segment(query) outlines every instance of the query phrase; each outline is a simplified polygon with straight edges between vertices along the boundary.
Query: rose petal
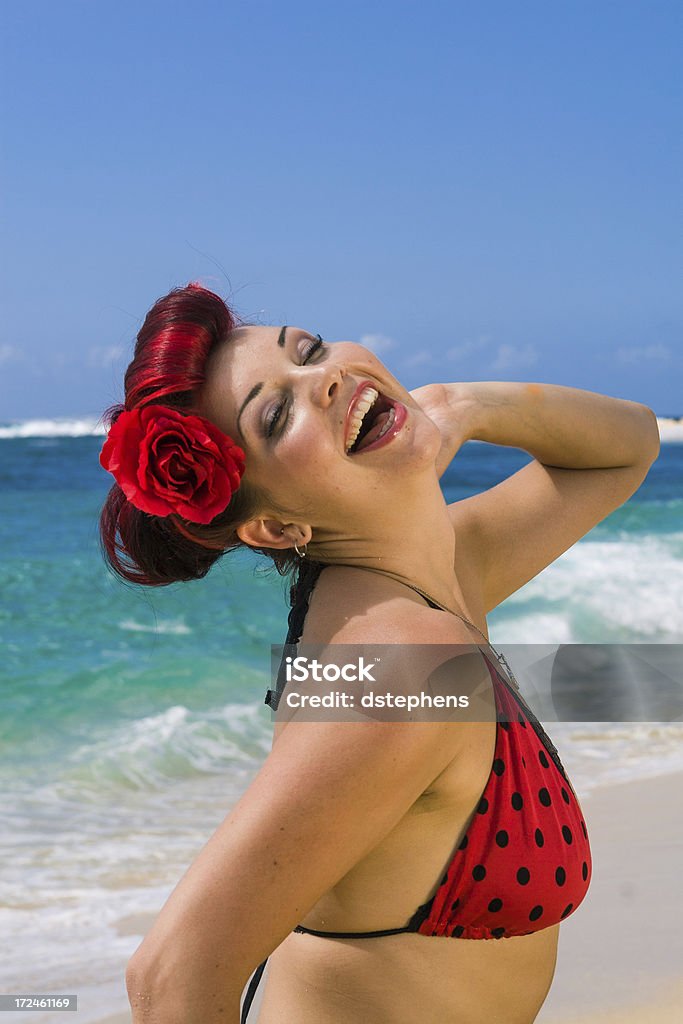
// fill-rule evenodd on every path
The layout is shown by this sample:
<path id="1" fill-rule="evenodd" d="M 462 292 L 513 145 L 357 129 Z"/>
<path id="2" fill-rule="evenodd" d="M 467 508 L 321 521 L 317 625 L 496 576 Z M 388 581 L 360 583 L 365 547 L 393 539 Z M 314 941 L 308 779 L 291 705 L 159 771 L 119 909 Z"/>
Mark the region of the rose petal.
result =
<path id="1" fill-rule="evenodd" d="M 113 474 L 129 499 L 138 507 L 151 514 L 165 516 L 175 511 L 194 522 L 208 523 L 228 505 L 233 493 L 239 485 L 245 464 L 244 452 L 235 442 L 207 420 L 160 405 L 149 405 L 140 410 L 127 410 L 121 414 L 111 429 L 100 454 L 100 464 Z"/>

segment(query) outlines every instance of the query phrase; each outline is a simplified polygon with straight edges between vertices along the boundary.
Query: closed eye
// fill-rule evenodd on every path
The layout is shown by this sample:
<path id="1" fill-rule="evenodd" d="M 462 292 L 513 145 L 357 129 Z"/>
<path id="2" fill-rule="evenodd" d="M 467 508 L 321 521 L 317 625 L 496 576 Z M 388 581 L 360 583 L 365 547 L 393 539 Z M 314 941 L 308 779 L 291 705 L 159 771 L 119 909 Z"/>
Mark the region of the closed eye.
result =
<path id="1" fill-rule="evenodd" d="M 269 440 L 273 435 L 277 426 L 281 419 L 287 405 L 287 403 L 284 399 L 278 402 L 266 418 L 265 423 L 265 435 Z M 318 333 L 304 348 L 301 357 L 301 365 L 305 365 L 318 353 L 324 350 L 325 344 L 321 336 Z M 284 424 L 280 431 L 280 437 L 285 431 L 290 417 L 288 414 Z"/>
<path id="2" fill-rule="evenodd" d="M 317 353 L 320 349 L 324 347 L 324 342 L 320 335 L 318 334 L 305 350 L 302 362 L 303 364 L 307 363 L 312 356 Z"/>

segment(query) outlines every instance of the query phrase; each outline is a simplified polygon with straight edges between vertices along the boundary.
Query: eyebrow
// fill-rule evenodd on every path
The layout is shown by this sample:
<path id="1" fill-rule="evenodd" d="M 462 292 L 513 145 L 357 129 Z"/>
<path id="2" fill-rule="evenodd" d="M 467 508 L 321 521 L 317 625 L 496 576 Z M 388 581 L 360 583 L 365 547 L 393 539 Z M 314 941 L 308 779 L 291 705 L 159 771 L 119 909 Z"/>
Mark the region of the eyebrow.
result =
<path id="1" fill-rule="evenodd" d="M 241 417 L 247 406 L 261 391 L 264 385 L 262 381 L 252 387 L 240 408 L 237 419 L 237 430 L 244 443 L 244 436 L 240 426 Z M 286 336 L 287 325 L 284 325 L 281 329 L 277 339 L 277 343 L 280 348 L 284 348 Z"/>

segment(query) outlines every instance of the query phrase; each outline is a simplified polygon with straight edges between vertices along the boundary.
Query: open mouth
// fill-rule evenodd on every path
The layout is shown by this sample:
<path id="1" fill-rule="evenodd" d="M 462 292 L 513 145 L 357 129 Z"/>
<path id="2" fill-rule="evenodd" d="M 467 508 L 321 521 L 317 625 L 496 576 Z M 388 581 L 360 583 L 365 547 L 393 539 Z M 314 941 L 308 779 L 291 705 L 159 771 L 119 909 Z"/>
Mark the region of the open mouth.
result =
<path id="1" fill-rule="evenodd" d="M 380 439 L 393 426 L 396 416 L 395 402 L 378 392 L 374 387 L 367 385 L 363 390 L 353 408 L 348 427 L 346 447 L 346 455 L 352 455 L 368 447 Z"/>

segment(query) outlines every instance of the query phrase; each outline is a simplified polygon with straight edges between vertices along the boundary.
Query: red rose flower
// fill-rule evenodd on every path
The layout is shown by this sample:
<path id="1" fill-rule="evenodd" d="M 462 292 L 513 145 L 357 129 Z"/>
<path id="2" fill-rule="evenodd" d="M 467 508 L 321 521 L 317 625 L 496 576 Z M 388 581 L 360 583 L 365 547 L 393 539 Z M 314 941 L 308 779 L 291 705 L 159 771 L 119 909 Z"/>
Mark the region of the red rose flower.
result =
<path id="1" fill-rule="evenodd" d="M 100 454 L 100 464 L 113 475 L 131 503 L 144 512 L 163 517 L 175 513 L 192 522 L 207 524 L 227 507 L 234 492 L 239 487 L 245 463 L 243 450 L 227 435 L 207 420 L 195 415 L 185 415 L 177 410 L 161 405 L 149 405 L 142 408 L 123 412 L 112 426 Z"/>

